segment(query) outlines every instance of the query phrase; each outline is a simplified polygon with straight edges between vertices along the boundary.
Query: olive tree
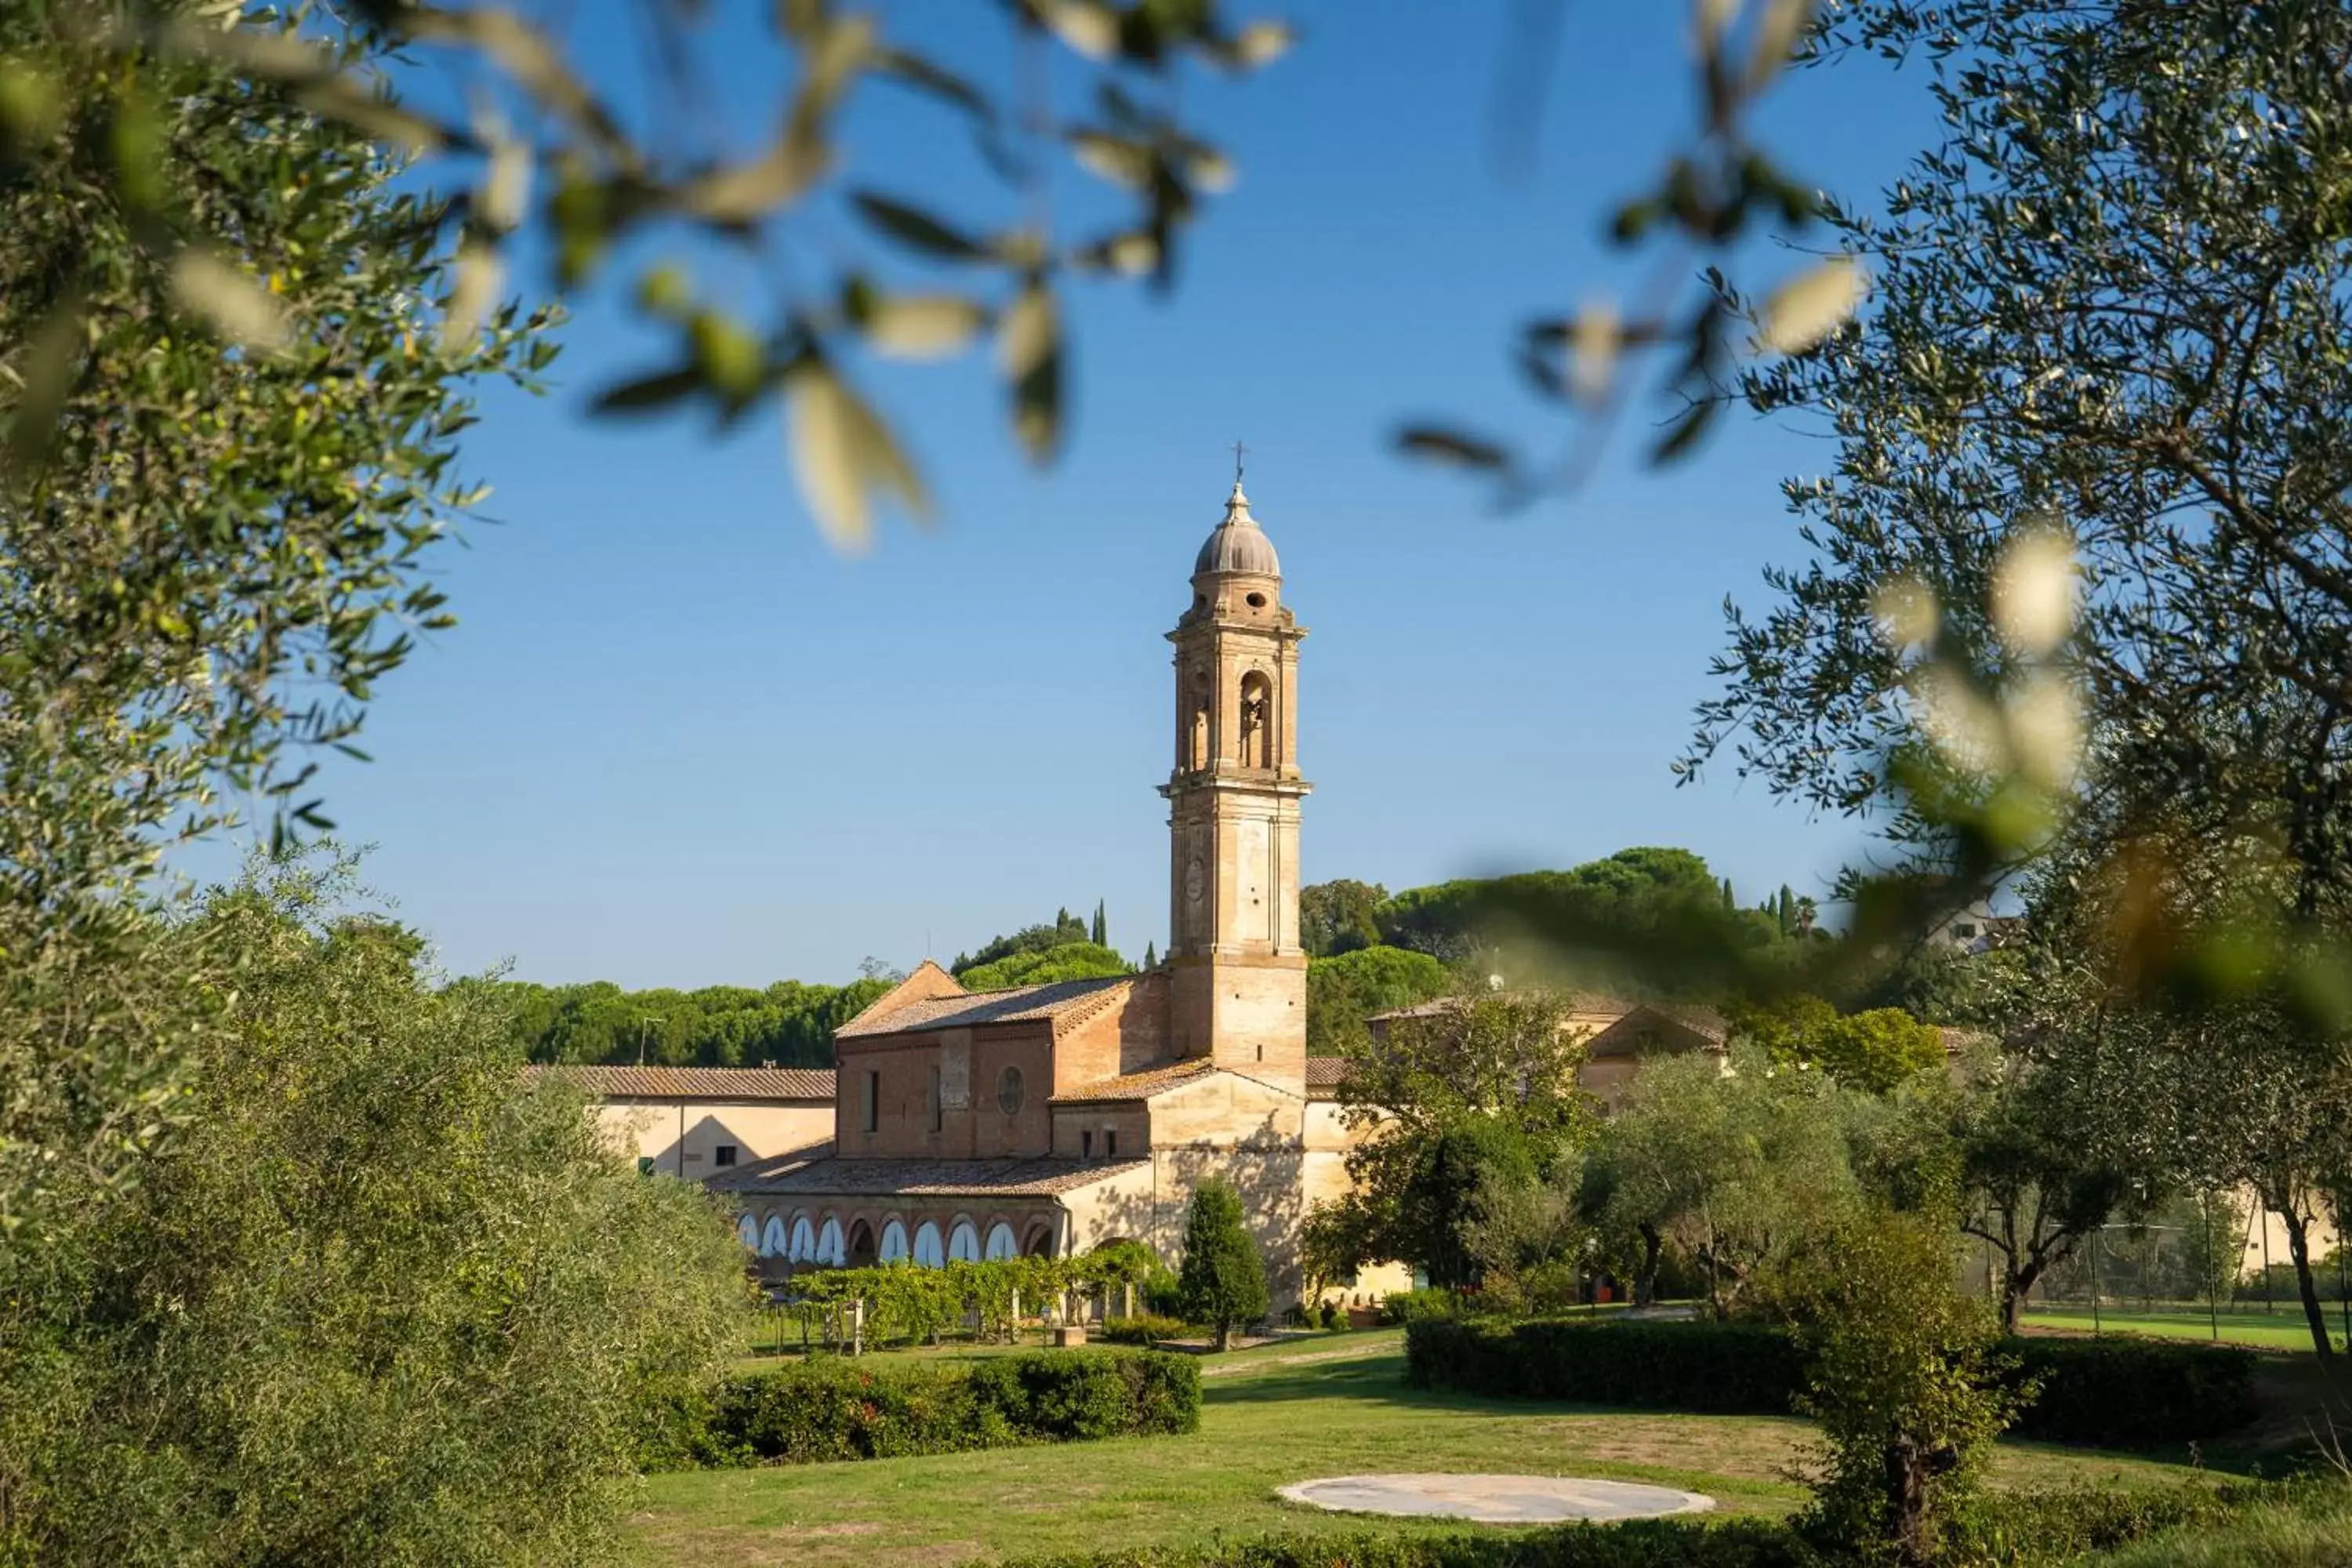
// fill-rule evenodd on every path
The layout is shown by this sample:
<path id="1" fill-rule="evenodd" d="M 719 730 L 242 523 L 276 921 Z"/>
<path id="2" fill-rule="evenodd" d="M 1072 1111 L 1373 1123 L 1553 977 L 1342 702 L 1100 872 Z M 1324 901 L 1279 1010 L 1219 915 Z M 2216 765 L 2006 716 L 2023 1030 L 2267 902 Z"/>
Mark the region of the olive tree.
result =
<path id="1" fill-rule="evenodd" d="M 194 953 L 159 914 L 163 854 L 223 826 L 248 801 L 296 831 L 325 822 L 306 784 L 322 749 L 356 750 L 368 701 L 424 632 L 446 623 L 431 559 L 483 493 L 456 465 L 474 378 L 531 378 L 551 352 L 538 318 L 497 306 L 465 345 L 437 344 L 432 326 L 447 290 L 445 204 L 404 185 L 404 161 L 350 126 L 325 121 L 284 85 L 251 79 L 213 58 L 145 42 L 125 6 L 73 0 L 0 11 L 0 1407 L 42 1410 L 65 1304 L 85 1300 L 79 1229 L 110 1212 L 190 1104 L 183 1070 L 216 1042 L 233 985 L 203 984 Z M 140 8 L 139 25 L 196 36 L 225 26 L 218 8 L 163 0 Z M 27 1454 L 15 1438 L 0 1445 L 0 1471 Z"/>
<path id="2" fill-rule="evenodd" d="M 58 1302 L 37 1411 L 12 1410 L 7 1465 L 0 1560 L 190 1564 L 267 1562 L 509 1563 L 591 1561 L 607 1555 L 650 1421 L 716 1379 L 739 1344 L 750 1290 L 730 1219 L 697 1185 L 639 1173 L 604 1142 L 582 1098 L 551 1079 L 529 1085 L 491 990 L 438 987 L 412 933 L 348 906 L 349 877 L 311 862 L 288 862 L 212 895 L 170 932 L 169 947 L 220 996 L 218 1021 L 189 1062 L 181 1126 L 101 1221 L 76 1232 L 80 1289 Z"/>

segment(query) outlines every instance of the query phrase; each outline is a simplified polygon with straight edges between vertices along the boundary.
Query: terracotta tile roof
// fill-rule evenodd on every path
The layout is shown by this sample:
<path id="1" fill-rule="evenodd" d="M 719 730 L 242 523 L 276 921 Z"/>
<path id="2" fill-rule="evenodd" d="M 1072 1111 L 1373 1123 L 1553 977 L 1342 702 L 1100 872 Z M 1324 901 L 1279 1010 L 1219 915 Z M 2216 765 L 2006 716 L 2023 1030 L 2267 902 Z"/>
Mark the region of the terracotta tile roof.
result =
<path id="1" fill-rule="evenodd" d="M 561 1064 L 551 1067 L 535 1065 L 526 1069 L 528 1075 L 556 1074 L 583 1084 L 590 1093 L 602 1097 L 731 1100 L 811 1100 L 831 1102 L 835 1099 L 835 1072 L 832 1069 L 771 1068 L 742 1068 L 620 1065 Z"/>
<path id="2" fill-rule="evenodd" d="M 1727 1037 L 1728 1022 L 1712 1009 L 1700 1006 L 1638 1002 L 1598 993 L 1572 994 L 1563 1012 L 1570 1020 L 1583 1023 L 1607 1018 L 1604 1029 L 1643 1009 L 1659 1015 L 1720 1047 Z M 1371 1015 L 1367 1022 L 1385 1022 L 1397 1019 L 1441 1016 L 1463 1007 L 1475 998 L 1465 996 L 1452 996 Z"/>
<path id="3" fill-rule="evenodd" d="M 1079 1086 L 1068 1091 L 1053 1096 L 1049 1103 L 1061 1104 L 1139 1100 L 1199 1079 L 1214 1070 L 1213 1063 L 1204 1058 L 1188 1060 Z"/>
<path id="4" fill-rule="evenodd" d="M 1133 976 L 1117 976 L 1027 986 L 913 1002 L 877 1016 L 861 1016 L 835 1030 L 836 1038 L 868 1037 L 923 1030 L 1086 1016 L 1109 1002 L 1118 991 L 1132 984 Z"/>
<path id="5" fill-rule="evenodd" d="M 984 1160 L 944 1160 L 912 1158 L 837 1158 L 829 1144 L 772 1157 L 713 1175 L 704 1184 L 710 1189 L 756 1195 L 919 1196 L 1047 1196 L 1080 1188 L 1116 1173 L 1148 1168 L 1150 1160 L 1093 1162 L 1055 1157 Z"/>
<path id="6" fill-rule="evenodd" d="M 1348 1066 L 1346 1058 L 1331 1056 L 1309 1056 L 1306 1060 L 1306 1084 L 1310 1099 L 1328 1100 L 1336 1098 L 1337 1091 L 1345 1076 Z"/>
<path id="7" fill-rule="evenodd" d="M 1617 1018 L 1643 1005 L 1598 993 L 1572 993 L 1563 1011 L 1572 1019 L 1582 1020 L 1597 1017 Z M 1397 1019 L 1438 1016 L 1458 1010 L 1476 998 L 1472 996 L 1455 995 L 1370 1015 L 1368 1021 L 1381 1022 Z"/>
<path id="8" fill-rule="evenodd" d="M 1367 1022 L 1384 1022 L 1396 1019 L 1440 1016 L 1458 1010 L 1466 999 L 1462 997 L 1451 996 L 1385 1011 L 1368 1016 Z"/>

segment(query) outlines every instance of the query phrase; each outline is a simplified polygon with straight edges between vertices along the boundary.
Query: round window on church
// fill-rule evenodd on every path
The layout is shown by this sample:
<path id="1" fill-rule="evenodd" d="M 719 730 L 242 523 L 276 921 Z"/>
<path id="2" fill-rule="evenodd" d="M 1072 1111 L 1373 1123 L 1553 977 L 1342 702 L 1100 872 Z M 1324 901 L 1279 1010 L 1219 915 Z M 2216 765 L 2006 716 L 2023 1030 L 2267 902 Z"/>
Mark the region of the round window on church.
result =
<path id="1" fill-rule="evenodd" d="M 1253 592 L 1246 595 L 1246 604 L 1253 608 L 1264 608 L 1266 603 L 1265 595 L 1262 593 Z"/>
<path id="2" fill-rule="evenodd" d="M 999 1077 L 997 1099 L 1002 1111 L 1008 1116 L 1017 1115 L 1024 1104 L 1024 1077 L 1017 1066 L 1006 1066 Z"/>

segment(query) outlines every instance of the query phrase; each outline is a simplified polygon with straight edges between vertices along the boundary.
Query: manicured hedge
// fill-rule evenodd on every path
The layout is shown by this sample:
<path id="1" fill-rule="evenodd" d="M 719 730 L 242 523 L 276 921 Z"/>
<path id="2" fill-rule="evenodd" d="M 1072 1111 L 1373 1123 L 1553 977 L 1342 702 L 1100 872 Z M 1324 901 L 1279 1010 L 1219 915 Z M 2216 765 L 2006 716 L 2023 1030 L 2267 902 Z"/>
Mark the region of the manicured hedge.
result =
<path id="1" fill-rule="evenodd" d="M 1068 1556 L 1016 1560 L 1001 1568 L 1823 1568 L 1826 1561 L 1783 1521 L 1669 1519 L 1567 1526 L 1508 1533 L 1487 1531 L 1419 1536 L 1373 1531 L 1283 1535 L 1187 1547 L 1131 1549 Z M 2169 1488 L 2022 1491 L 1989 1498 L 1980 1521 L 1965 1522 L 1949 1555 L 1954 1562 L 2045 1568 L 2178 1526 L 2221 1522 L 2274 1491 L 2274 1488 L 2181 1486 Z"/>
<path id="2" fill-rule="evenodd" d="M 2021 1373 L 2041 1383 L 2041 1393 L 2015 1424 L 2019 1434 L 2057 1442 L 2126 1447 L 2205 1440 L 2238 1430 L 2260 1413 L 2252 1376 L 2259 1357 L 2243 1347 L 2134 1340 L 2031 1337 L 2008 1341 L 2003 1351 L 2019 1363 Z"/>
<path id="3" fill-rule="evenodd" d="M 1198 1427 L 1201 1395 L 1199 1363 L 1194 1358 L 1148 1352 L 1101 1350 L 1017 1353 L 950 1366 L 917 1364 L 886 1368 L 875 1362 L 821 1355 L 792 1366 L 730 1380 L 704 1410 L 686 1414 L 649 1456 L 651 1462 L 713 1466 L 807 1463 L 943 1453 L 1023 1444 L 1193 1431 Z"/>
<path id="4" fill-rule="evenodd" d="M 1189 1327 L 1179 1318 L 1147 1313 L 1128 1317 L 1111 1317 L 1104 1321 L 1100 1333 L 1101 1340 L 1113 1344 L 1148 1345 L 1161 1341 L 1183 1338 Z"/>
<path id="5" fill-rule="evenodd" d="M 1795 1340 L 1782 1330 L 1757 1324 L 1642 1321 L 1495 1322 L 1474 1320 L 1422 1320 L 1407 1327 L 1407 1377 L 1418 1386 L 1450 1388 L 1494 1396 L 1555 1399 L 1609 1405 L 1712 1413 L 1786 1414 L 1804 1383 L 1804 1355 Z M 2259 1408 L 2251 1378 L 2256 1357 L 2244 1348 L 2145 1341 L 2026 1338 L 2005 1342 L 2003 1354 L 2041 1388 L 2014 1427 L 2020 1435 L 2060 1442 L 2129 1447 L 2202 1440 L 2237 1429 Z"/>
<path id="6" fill-rule="evenodd" d="M 1485 1320 L 1423 1318 L 1407 1326 L 1407 1380 L 1417 1386 L 1455 1389 L 1489 1395 L 1561 1400 L 1605 1405 L 1728 1414 L 1785 1414 L 1802 1380 L 1803 1357 L 1787 1334 L 1766 1326 L 1649 1321 L 1544 1321 L 1512 1322 Z"/>

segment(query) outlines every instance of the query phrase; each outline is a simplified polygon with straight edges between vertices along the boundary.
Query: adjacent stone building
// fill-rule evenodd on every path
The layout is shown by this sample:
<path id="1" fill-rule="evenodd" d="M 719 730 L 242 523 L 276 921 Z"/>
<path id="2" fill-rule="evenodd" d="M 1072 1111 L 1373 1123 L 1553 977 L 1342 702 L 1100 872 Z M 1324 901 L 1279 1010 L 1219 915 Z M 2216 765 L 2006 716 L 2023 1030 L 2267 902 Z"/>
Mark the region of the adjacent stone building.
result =
<path id="1" fill-rule="evenodd" d="M 647 1171 L 660 1171 L 695 1180 L 831 1138 L 836 1089 L 834 1071 L 809 1068 L 566 1065 L 532 1068 L 530 1072 L 560 1074 L 591 1097 L 596 1121 L 609 1142 Z"/>
<path id="2" fill-rule="evenodd" d="M 1165 960 L 1146 973 L 973 994 L 929 961 L 836 1033 L 837 1083 L 828 1141 L 714 1174 L 709 1184 L 740 1198 L 743 1236 L 772 1273 L 798 1265 L 1074 1253 L 1116 1238 L 1137 1238 L 1175 1257 L 1192 1190 L 1209 1173 L 1234 1183 L 1253 1219 L 1279 1303 L 1297 1292 L 1297 1225 L 1312 1203 L 1344 1192 L 1347 1132 L 1333 1100 L 1337 1063 L 1308 1061 L 1306 1049 L 1307 965 L 1298 926 L 1300 804 L 1311 789 L 1297 763 L 1298 647 L 1307 635 L 1284 600 L 1279 561 L 1238 482 L 1193 565 L 1189 603 L 1172 631 L 1171 769 L 1160 792 L 1169 801 L 1171 941 Z"/>

